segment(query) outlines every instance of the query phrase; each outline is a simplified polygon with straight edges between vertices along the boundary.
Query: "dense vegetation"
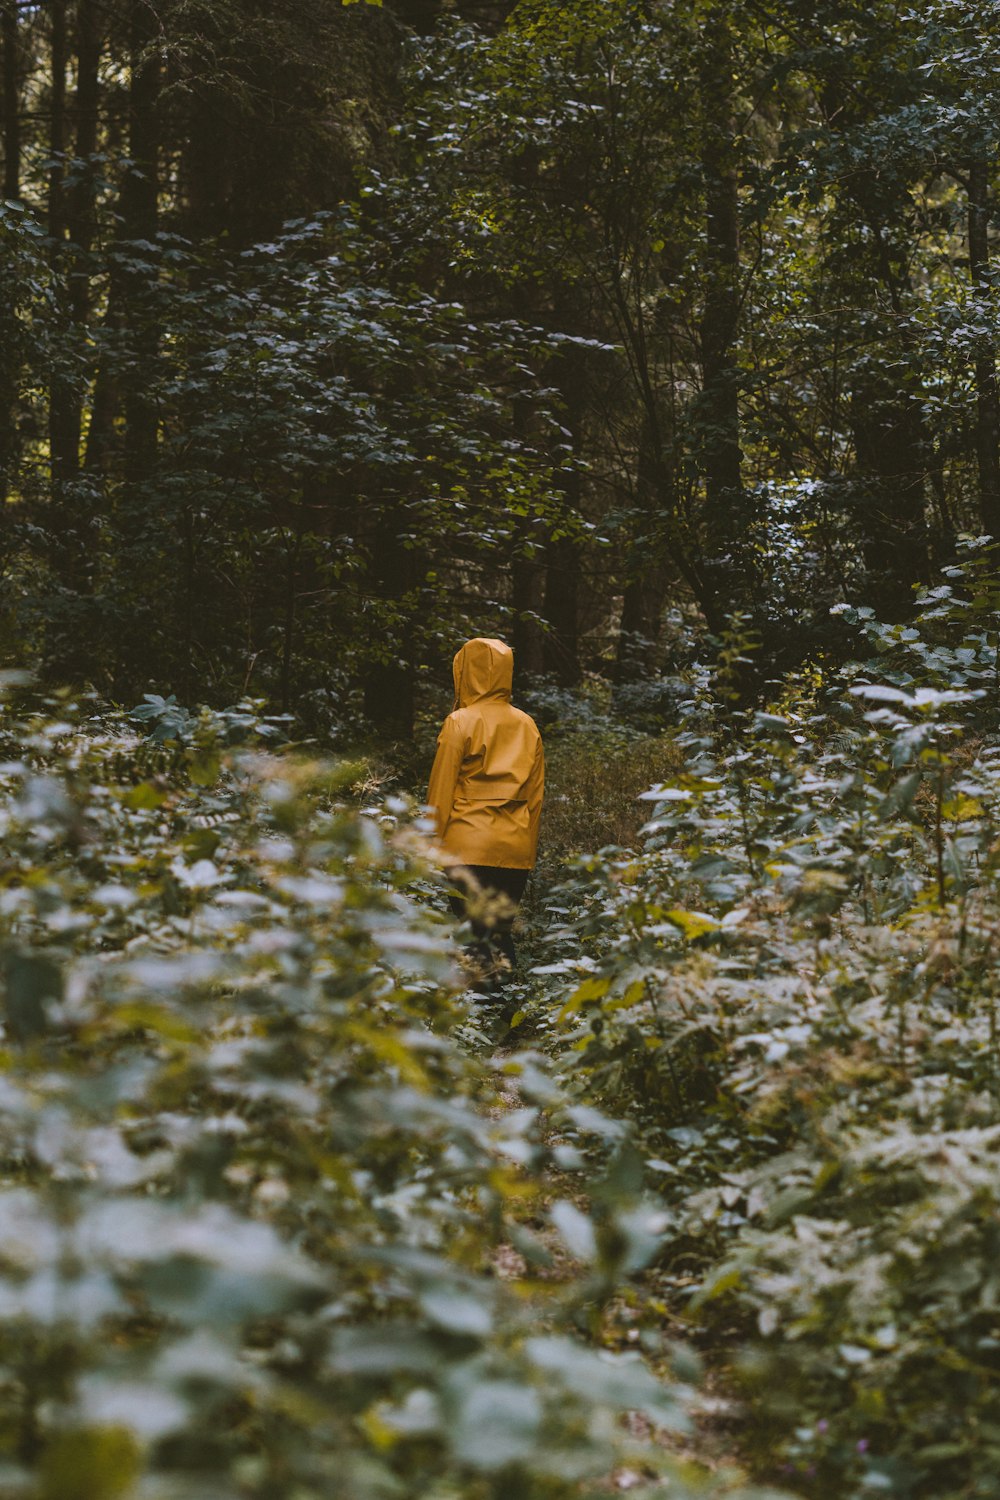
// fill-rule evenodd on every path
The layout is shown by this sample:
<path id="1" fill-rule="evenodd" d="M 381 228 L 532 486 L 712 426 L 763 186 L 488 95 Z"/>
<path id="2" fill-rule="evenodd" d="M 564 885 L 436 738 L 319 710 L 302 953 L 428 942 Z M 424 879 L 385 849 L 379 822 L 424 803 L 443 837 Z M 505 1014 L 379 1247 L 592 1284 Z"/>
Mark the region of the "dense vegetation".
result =
<path id="1" fill-rule="evenodd" d="M 925 596 L 913 626 L 885 626 L 863 612 L 873 659 L 789 684 L 780 701 L 733 716 L 736 641 L 711 691 L 686 703 L 671 773 L 645 795 L 651 814 L 639 852 L 611 848 L 581 859 L 561 891 L 542 1007 L 564 1067 L 581 1075 L 588 1097 L 635 1122 L 670 1222 L 646 1290 L 686 1310 L 709 1344 L 728 1345 L 748 1420 L 742 1438 L 753 1463 L 804 1495 L 990 1496 L 997 1491 L 997 1326 L 994 1273 L 1000 1180 L 1000 1036 L 997 1017 L 998 677 L 997 583 L 991 547 Z"/>
<path id="2" fill-rule="evenodd" d="M 661 1473 L 678 1468 L 668 1453 L 615 1427 L 615 1414 L 633 1409 L 673 1431 L 686 1427 L 689 1392 L 676 1378 L 664 1385 L 633 1352 L 601 1360 L 579 1337 L 622 1276 L 655 1253 L 657 1217 L 619 1164 L 621 1129 L 571 1098 L 532 1054 L 495 1066 L 518 1086 L 518 1107 L 498 1108 L 495 1070 L 459 1005 L 447 927 L 420 899 L 425 877 L 403 803 L 359 812 L 342 799 L 360 770 L 266 753 L 267 727 L 248 712 L 199 719 L 182 748 L 143 743 L 125 726 L 65 697 L 56 702 L 8 701 L 5 718 L 4 921 L 5 1026 L 0 1213 L 3 1494 L 86 1500 L 136 1493 L 178 1496 L 505 1496 L 577 1496 L 583 1480 L 631 1463 Z M 549 1170 L 574 1194 L 584 1174 L 599 1177 L 616 1240 L 592 1276 L 563 1286 L 537 1278 L 553 1253 L 524 1223 L 524 1205 Z M 570 1236 L 585 1219 L 569 1198 L 556 1198 L 542 1213 Z M 498 1276 L 497 1248 L 514 1246 L 514 1272 Z M 663 1338 L 649 1345 L 666 1369 L 671 1351 Z"/>
<path id="3" fill-rule="evenodd" d="M 692 0 L 274 0 L 0 0 L 0 828 L 0 1496 L 5 1500 L 569 1500 L 624 1491 L 677 1497 L 944 1500 L 1000 1496 L 1000 988 L 1000 552 L 1000 401 L 996 373 L 1000 4 L 995 0 Z M 518 693 L 544 729 L 550 771 L 540 864 L 523 922 L 523 966 L 500 1009 L 472 1005 L 420 807 L 455 647 L 469 634 L 501 634 L 516 647 Z"/>
<path id="4" fill-rule="evenodd" d="M 258 5 L 247 0 L 4 0 L 0 470 L 6 504 L 3 581 L 7 652 L 128 701 L 149 687 L 225 706 L 248 689 L 349 741 L 364 723 L 406 739 L 462 632 L 511 633 L 524 679 L 547 675 L 568 686 L 593 671 L 627 690 L 679 665 L 673 610 L 700 619 L 717 635 L 736 610 L 763 636 L 762 675 L 852 645 L 829 607 L 878 599 L 883 618 L 902 619 L 964 530 L 995 532 L 1000 501 L 1000 444 L 992 254 L 998 19 L 996 6 L 780 0 L 599 0 L 566 8 L 547 0 Z"/>

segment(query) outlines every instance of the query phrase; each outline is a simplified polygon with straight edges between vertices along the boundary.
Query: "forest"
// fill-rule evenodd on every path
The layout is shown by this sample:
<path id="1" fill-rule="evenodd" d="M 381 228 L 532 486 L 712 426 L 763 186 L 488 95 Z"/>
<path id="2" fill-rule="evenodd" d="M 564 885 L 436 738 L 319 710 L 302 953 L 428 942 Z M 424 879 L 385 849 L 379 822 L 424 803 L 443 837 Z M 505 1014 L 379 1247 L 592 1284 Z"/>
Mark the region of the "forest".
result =
<path id="1" fill-rule="evenodd" d="M 1000 185 L 1000 0 L 0 0 L 0 1500 L 788 1500 L 1000 1500 Z M 452 916 L 427 801 L 436 734 L 453 707 L 452 657 L 480 637 L 514 648 L 514 698 L 541 730 L 547 769 L 538 858 L 517 923 L 518 966 L 485 996 L 468 961 L 470 923 Z"/>

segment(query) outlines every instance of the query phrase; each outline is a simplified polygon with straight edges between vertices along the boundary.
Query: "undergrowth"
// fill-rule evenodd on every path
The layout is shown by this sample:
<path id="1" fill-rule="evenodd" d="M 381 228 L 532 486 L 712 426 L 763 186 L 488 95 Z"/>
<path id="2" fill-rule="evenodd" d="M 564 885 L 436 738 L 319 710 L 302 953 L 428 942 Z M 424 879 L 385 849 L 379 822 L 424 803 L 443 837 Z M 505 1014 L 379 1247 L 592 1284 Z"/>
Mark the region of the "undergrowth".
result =
<path id="1" fill-rule="evenodd" d="M 658 1250 L 659 1209 L 642 1185 L 619 1124 L 567 1092 L 538 1053 L 493 1059 L 481 1050 L 411 803 L 376 796 L 362 768 L 300 753 L 248 703 L 225 715 L 191 714 L 151 697 L 139 712 L 154 739 L 95 702 L 62 694 L 40 699 L 19 678 L 8 678 L 0 718 L 0 958 L 4 1035 L 0 1063 L 0 1492 L 8 1500 L 439 1500 L 571 1500 L 608 1494 L 625 1474 L 637 1494 L 749 1497 L 736 1472 L 714 1477 L 675 1456 L 661 1435 L 689 1430 L 693 1395 L 660 1334 L 619 1355 L 596 1346 L 602 1309 Z M 545 1279 L 554 1235 L 579 1269 L 570 1279 Z M 515 1107 L 494 1110 L 498 1069 L 516 1093 Z M 513 1246 L 520 1261 L 513 1277 L 496 1276 L 496 1255 Z M 576 1203 L 599 1203 L 599 1223 Z"/>
<path id="2" fill-rule="evenodd" d="M 538 1021 L 566 1088 L 630 1124 L 668 1221 L 646 1291 L 688 1322 L 742 1394 L 744 1449 L 755 1470 L 814 1500 L 856 1500 L 879 1493 L 915 1500 L 1000 1494 L 1000 1303 L 995 1272 L 1000 1214 L 1000 1026 L 996 955 L 1000 929 L 1000 734 L 998 730 L 998 590 L 993 549 L 974 550 L 925 598 L 914 626 L 881 626 L 871 610 L 854 611 L 851 622 L 870 652 L 835 673 L 809 672 L 756 711 L 740 707 L 737 683 L 722 670 L 691 696 L 675 744 L 676 761 L 644 798 L 649 817 L 640 845 L 578 857 L 542 895 L 551 918 L 533 978 Z M 753 645 L 737 639 L 726 650 L 730 666 Z"/>
<path id="3" fill-rule="evenodd" d="M 540 852 L 542 878 L 552 877 L 570 857 L 607 846 L 637 848 L 640 830 L 647 819 L 646 805 L 638 799 L 649 786 L 670 776 L 683 762 L 672 737 L 610 732 L 550 738 L 546 746 L 546 791 L 543 844 Z"/>

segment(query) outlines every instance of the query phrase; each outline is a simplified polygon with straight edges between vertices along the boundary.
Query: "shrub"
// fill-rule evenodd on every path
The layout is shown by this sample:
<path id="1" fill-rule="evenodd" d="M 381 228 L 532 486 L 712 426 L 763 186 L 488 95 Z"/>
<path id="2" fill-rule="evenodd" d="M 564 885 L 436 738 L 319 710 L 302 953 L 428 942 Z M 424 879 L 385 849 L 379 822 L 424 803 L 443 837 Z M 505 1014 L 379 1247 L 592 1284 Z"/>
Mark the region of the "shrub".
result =
<path id="1" fill-rule="evenodd" d="M 6 1039 L 0 1097 L 0 1488 L 38 1500 L 286 1496 L 575 1500 L 627 1458 L 650 1482 L 669 1472 L 671 1497 L 690 1489 L 664 1446 L 628 1435 L 618 1416 L 636 1408 L 653 1424 L 685 1425 L 683 1388 L 657 1380 L 638 1355 L 605 1358 L 578 1338 L 575 1322 L 656 1250 L 655 1219 L 608 1171 L 601 1227 L 570 1201 L 542 1209 L 550 1230 L 576 1246 L 581 1274 L 564 1287 L 534 1279 L 547 1245 L 521 1222 L 548 1166 L 577 1183 L 606 1163 L 621 1132 L 565 1098 L 532 1055 L 501 1064 L 519 1089 L 521 1108 L 489 1111 L 495 1070 L 462 1041 L 469 1030 L 445 925 L 423 905 L 419 836 L 401 799 L 359 814 L 342 795 L 359 770 L 262 750 L 252 711 L 183 721 L 183 738 L 148 747 L 114 717 L 62 695 L 45 703 L 11 702 L 3 714 L 1 944 Z M 494 1274 L 498 1247 L 515 1242 L 527 1268 L 508 1282 Z"/>
<path id="2" fill-rule="evenodd" d="M 702 701 L 675 742 L 685 760 L 650 790 L 643 849 L 580 858 L 550 901 L 559 919 L 537 981 L 547 989 L 564 1084 L 608 1111 L 630 1115 L 647 1147 L 647 1173 L 667 1202 L 671 1222 L 654 1277 L 711 1341 L 743 1344 L 738 1366 L 750 1415 L 744 1432 L 758 1469 L 788 1478 L 815 1500 L 883 1493 L 909 1497 L 995 1495 L 1000 1462 L 1000 1427 L 995 1418 L 1000 1342 L 994 1269 L 1000 1174 L 1000 1036 L 995 959 L 1000 920 L 996 883 L 1000 825 L 1000 759 L 984 690 L 995 674 L 995 618 L 963 605 L 957 591 L 933 597 L 927 630 L 873 627 L 882 666 L 848 664 L 837 683 L 811 677 L 765 710 L 747 712 Z"/>

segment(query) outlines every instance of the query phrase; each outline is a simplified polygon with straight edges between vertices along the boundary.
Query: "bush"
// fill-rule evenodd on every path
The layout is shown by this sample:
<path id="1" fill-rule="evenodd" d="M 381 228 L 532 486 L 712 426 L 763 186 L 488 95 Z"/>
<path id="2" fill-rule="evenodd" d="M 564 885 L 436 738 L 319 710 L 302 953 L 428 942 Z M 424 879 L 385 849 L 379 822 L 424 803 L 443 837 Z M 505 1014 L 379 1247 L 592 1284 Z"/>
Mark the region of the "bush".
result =
<path id="1" fill-rule="evenodd" d="M 0 1101 L 0 1489 L 37 1500 L 286 1496 L 573 1500 L 627 1459 L 650 1483 L 669 1473 L 672 1498 L 690 1489 L 662 1444 L 630 1436 L 617 1418 L 631 1408 L 655 1425 L 684 1426 L 684 1389 L 655 1378 L 639 1355 L 603 1356 L 580 1340 L 574 1325 L 656 1250 L 656 1217 L 613 1168 L 620 1130 L 565 1098 L 532 1055 L 500 1064 L 519 1090 L 521 1108 L 495 1110 L 494 1069 L 471 1050 L 446 927 L 424 905 L 420 837 L 402 800 L 359 813 L 343 798 L 358 769 L 262 750 L 252 712 L 183 722 L 184 738 L 147 746 L 113 716 L 66 697 L 8 707 L 3 715 L 1 944 L 6 1042 Z M 604 1173 L 601 1225 L 569 1200 L 541 1208 L 546 1227 L 574 1248 L 581 1271 L 563 1287 L 534 1277 L 550 1253 L 521 1210 L 551 1165 L 568 1185 Z M 526 1269 L 507 1282 L 494 1273 L 498 1248 L 515 1243 Z"/>
<path id="2" fill-rule="evenodd" d="M 995 1265 L 1000 1184 L 1000 1034 L 995 959 L 1000 920 L 996 878 L 1000 841 L 1000 752 L 993 727 L 996 618 L 961 602 L 962 579 L 932 596 L 925 629 L 869 626 L 880 653 L 877 664 L 848 664 L 837 683 L 813 677 L 755 714 L 705 700 L 676 743 L 685 760 L 650 790 L 643 849 L 581 858 L 551 900 L 560 917 L 538 982 L 548 989 L 563 1080 L 592 1102 L 633 1119 L 647 1147 L 649 1180 L 665 1195 L 671 1223 L 653 1278 L 713 1343 L 742 1344 L 737 1366 L 749 1411 L 745 1431 L 756 1467 L 819 1497 L 995 1495 L 1000 1459 L 995 1393 L 1000 1364 Z"/>

